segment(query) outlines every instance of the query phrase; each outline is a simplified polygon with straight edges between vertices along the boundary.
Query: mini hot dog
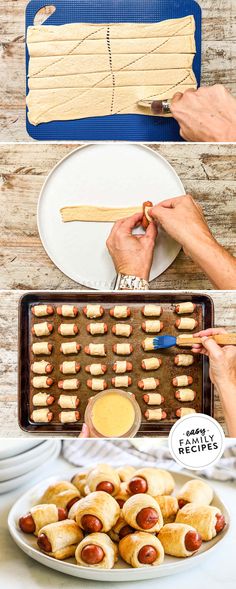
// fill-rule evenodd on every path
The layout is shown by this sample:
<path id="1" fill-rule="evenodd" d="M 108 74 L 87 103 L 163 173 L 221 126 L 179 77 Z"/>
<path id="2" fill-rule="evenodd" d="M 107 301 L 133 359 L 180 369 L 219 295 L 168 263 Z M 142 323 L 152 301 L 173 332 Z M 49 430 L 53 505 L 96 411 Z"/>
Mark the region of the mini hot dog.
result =
<path id="1" fill-rule="evenodd" d="M 67 511 L 62 508 L 57 508 L 55 504 L 40 504 L 32 507 L 30 512 L 25 515 L 20 517 L 19 522 L 19 526 L 21 530 L 25 533 L 38 535 L 42 527 L 48 524 L 67 519 Z"/>
<path id="2" fill-rule="evenodd" d="M 53 324 L 51 323 L 46 322 L 42 323 L 34 324 L 32 328 L 32 334 L 36 336 L 36 337 L 40 337 L 47 336 L 51 334 L 53 330 Z"/>
<path id="3" fill-rule="evenodd" d="M 136 530 L 152 532 L 159 532 L 163 524 L 163 520 L 161 511 L 159 506 L 156 500 L 150 495 L 140 493 L 142 494 L 136 494 L 130 497 L 124 504 L 122 510 L 122 516 L 127 523 Z"/>
<path id="4" fill-rule="evenodd" d="M 123 361 L 116 361 L 113 365 L 112 367 L 113 371 L 117 374 L 123 374 L 126 372 L 130 372 L 133 370 L 133 366 L 131 362 Z"/>
<path id="5" fill-rule="evenodd" d="M 93 304 L 89 304 L 83 308 L 83 311 L 85 315 L 88 319 L 94 319 L 102 317 L 104 313 L 104 310 L 102 306 L 100 305 Z"/>
<path id="6" fill-rule="evenodd" d="M 170 523 L 163 526 L 158 536 L 158 538 L 162 544 L 165 553 L 175 557 L 187 557 L 191 556 L 198 551 L 201 546 L 202 542 L 202 537 L 194 527 L 186 524 L 176 523 Z"/>
<path id="7" fill-rule="evenodd" d="M 114 565 L 118 558 L 118 550 L 115 544 L 107 534 L 103 533 L 93 533 L 88 536 L 81 541 L 76 550 L 75 555 L 76 560 L 78 565 L 97 567 L 95 568 L 109 569 L 113 568 Z"/>
<path id="8" fill-rule="evenodd" d="M 115 498 L 121 508 L 122 508 L 125 502 L 130 496 L 130 494 L 128 488 L 128 482 L 127 480 L 120 483 L 120 489 L 116 495 Z"/>
<path id="9" fill-rule="evenodd" d="M 70 305 L 64 304 L 66 305 L 58 306 L 57 309 L 57 313 L 59 316 L 66 317 L 76 317 L 78 314 L 78 309 L 76 306 Z"/>
<path id="10" fill-rule="evenodd" d="M 163 310 L 161 306 L 160 305 L 152 304 L 146 304 L 142 309 L 142 314 L 146 317 L 158 317 L 162 314 Z"/>
<path id="11" fill-rule="evenodd" d="M 32 412 L 30 417 L 33 422 L 36 423 L 48 423 L 52 421 L 53 417 L 53 413 L 47 409 L 46 408 L 44 409 L 39 409 L 35 410 Z"/>
<path id="12" fill-rule="evenodd" d="M 61 323 L 58 328 L 58 332 L 61 336 L 66 337 L 73 336 L 79 333 L 79 329 L 77 325 L 73 323 Z"/>
<path id="13" fill-rule="evenodd" d="M 32 312 L 34 316 L 38 317 L 42 317 L 46 316 L 51 315 L 54 313 L 53 307 L 50 305 L 40 305 L 40 304 L 32 307 Z"/>
<path id="14" fill-rule="evenodd" d="M 124 537 L 119 543 L 119 551 L 122 559 L 134 568 L 137 568 L 150 565 L 157 566 L 163 562 L 164 558 L 164 550 L 162 544 L 156 536 L 150 533 L 139 531 Z"/>
<path id="15" fill-rule="evenodd" d="M 216 507 L 208 505 L 197 505 L 194 503 L 188 503 L 181 508 L 177 513 L 176 522 L 186 524 L 194 527 L 201 536 L 203 541 L 209 541 L 213 538 L 219 533 L 223 530 L 226 524 L 225 519 L 223 515 L 220 510 Z"/>
<path id="16" fill-rule="evenodd" d="M 109 535 L 114 542 L 118 542 L 124 537 L 127 535 L 135 532 L 134 528 L 128 525 L 122 517 L 120 517 L 117 521 L 116 523 L 109 533 Z"/>
<path id="17" fill-rule="evenodd" d="M 63 412 L 59 413 L 59 421 L 64 424 L 67 423 L 72 423 L 76 422 L 80 420 L 80 413 L 77 411 L 61 411 Z"/>
<path id="18" fill-rule="evenodd" d="M 60 395 L 60 396 L 58 400 L 58 405 L 63 409 L 77 409 L 79 405 L 80 401 L 76 395 Z"/>
<path id="19" fill-rule="evenodd" d="M 170 523 L 174 522 L 179 508 L 179 506 L 177 498 L 170 495 L 160 495 L 155 497 L 155 498 L 159 505 L 162 513 L 164 524 Z"/>
<path id="20" fill-rule="evenodd" d="M 74 556 L 77 545 L 83 539 L 83 533 L 76 523 L 72 520 L 65 520 L 43 526 L 40 531 L 37 542 L 40 550 L 59 560 L 63 560 L 72 556 Z"/>
<path id="21" fill-rule="evenodd" d="M 145 418 L 149 421 L 153 420 L 156 421 L 160 421 L 166 419 L 167 415 L 167 414 L 164 410 L 157 408 L 159 409 L 150 409 L 146 410 L 144 414 Z"/>
<path id="22" fill-rule="evenodd" d="M 143 390 L 155 390 L 160 384 L 160 383 L 159 379 L 156 379 L 152 377 L 148 378 L 142 379 L 138 381 L 138 387 Z"/>
<path id="23" fill-rule="evenodd" d="M 130 465 L 126 465 L 124 466 L 118 467 L 116 470 L 118 474 L 121 481 L 121 482 L 125 482 L 129 480 L 134 475 L 136 468 Z"/>

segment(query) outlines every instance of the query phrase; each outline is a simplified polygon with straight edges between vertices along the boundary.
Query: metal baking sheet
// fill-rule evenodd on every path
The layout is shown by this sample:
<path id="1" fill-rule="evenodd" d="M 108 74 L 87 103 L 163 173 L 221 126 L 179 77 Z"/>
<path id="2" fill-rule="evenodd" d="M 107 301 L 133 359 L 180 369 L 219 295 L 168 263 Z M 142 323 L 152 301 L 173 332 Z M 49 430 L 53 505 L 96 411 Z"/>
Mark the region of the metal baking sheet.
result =
<path id="1" fill-rule="evenodd" d="M 195 0 L 139 0 L 104 0 L 99 2 L 95 0 L 57 0 L 47 2 L 43 0 L 32 0 L 27 4 L 26 15 L 26 29 L 34 24 L 34 19 L 38 11 L 47 5 L 55 5 L 56 11 L 40 26 L 49 25 L 61 25 L 74 22 L 93 23 L 137 22 L 150 23 L 193 15 L 195 20 L 196 26 L 195 38 L 196 42 L 196 53 L 193 64 L 193 68 L 199 86 L 201 78 L 201 37 L 202 19 L 201 8 Z M 26 110 L 26 125 L 29 135 L 35 139 L 45 141 L 49 140 L 98 141 L 112 140 L 149 142 L 168 141 L 183 141 L 179 133 L 179 126 L 173 118 L 168 118 L 131 114 L 84 118 L 78 120 L 54 121 L 33 126 L 29 122 Z M 26 46 L 26 94 L 28 94 L 28 76 L 29 54 Z"/>
<path id="2" fill-rule="evenodd" d="M 164 324 L 163 333 L 177 336 L 180 332 L 173 326 L 178 315 L 174 311 L 174 305 L 179 301 L 193 301 L 197 306 L 191 317 L 198 319 L 198 326 L 192 332 L 212 327 L 214 323 L 214 311 L 212 299 L 207 295 L 184 293 L 165 293 L 156 291 L 142 292 L 62 292 L 47 291 L 27 294 L 22 297 L 19 308 L 19 424 L 25 431 L 51 433 L 56 432 L 77 433 L 81 431 L 85 409 L 89 398 L 96 393 L 88 388 L 86 382 L 90 375 L 85 372 L 85 366 L 92 362 L 102 362 L 109 368 L 104 376 L 109 388 L 113 388 L 110 381 L 115 374 L 112 369 L 113 361 L 126 358 L 115 355 L 112 351 L 112 344 L 126 342 L 132 343 L 134 351 L 127 359 L 133 362 L 132 384 L 127 390 L 134 393 L 142 411 L 142 421 L 138 436 L 146 435 L 150 436 L 167 435 L 177 418 L 175 412 L 178 407 L 186 405 L 206 414 L 213 416 L 213 389 L 209 376 L 209 366 L 207 356 L 196 356 L 193 365 L 188 367 L 178 367 L 174 365 L 174 356 L 182 351 L 188 352 L 189 348 L 172 348 L 155 352 L 144 352 L 141 345 L 143 338 L 153 336 L 144 332 L 140 325 L 145 318 L 141 311 L 143 305 L 153 303 L 162 305 L 163 311 L 160 319 Z M 32 397 L 37 391 L 31 386 L 32 373 L 30 367 L 36 357 L 32 353 L 31 348 L 33 341 L 48 341 L 54 344 L 52 355 L 45 358 L 55 366 L 52 375 L 54 382 L 48 391 L 56 398 L 51 408 L 54 415 L 53 421 L 48 424 L 35 424 L 29 419 L 33 409 Z M 78 391 L 67 392 L 78 396 L 80 400 L 79 410 L 81 415 L 80 421 L 75 424 L 60 424 L 58 417 L 60 410 L 57 401 L 62 391 L 57 386 L 58 379 L 65 378 L 59 371 L 60 362 L 67 359 L 79 361 L 82 369 L 77 376 L 81 383 Z M 167 419 L 160 422 L 147 421 L 144 414 L 148 407 L 142 398 L 144 393 L 136 386 L 139 379 L 153 376 L 161 381 L 157 391 L 164 395 L 165 401 L 161 406 L 167 413 Z M 104 308 L 104 316 L 96 321 L 108 323 L 108 333 L 104 335 L 91 336 L 85 329 L 90 320 L 85 317 L 81 309 L 88 304 L 101 304 Z M 172 384 L 172 377 L 182 373 L 193 376 L 193 388 L 198 393 L 194 402 L 185 404 L 178 401 L 174 396 L 175 388 Z M 34 323 L 43 322 L 46 320 L 54 324 L 54 330 L 50 336 L 43 338 L 33 336 L 31 330 Z M 103 358 L 87 356 L 83 348 L 91 342 L 105 344 L 107 348 L 107 356 Z M 128 338 L 120 338 L 112 334 L 111 329 L 116 322 L 130 323 L 133 327 L 133 334 Z M 75 323 L 79 326 L 79 334 L 71 338 L 62 337 L 57 333 L 60 322 Z M 75 356 L 64 356 L 59 350 L 61 342 L 76 341 L 82 345 L 82 350 Z M 79 315 L 75 318 L 62 318 L 57 315 L 56 307 L 63 304 L 73 304 L 79 308 Z M 112 307 L 119 304 L 129 306 L 131 310 L 131 317 L 121 320 L 111 319 L 109 311 Z M 36 318 L 32 313 L 32 306 L 40 303 L 53 305 L 55 314 L 45 318 Z M 155 355 L 163 359 L 161 367 L 155 371 L 144 371 L 141 367 L 142 358 Z"/>

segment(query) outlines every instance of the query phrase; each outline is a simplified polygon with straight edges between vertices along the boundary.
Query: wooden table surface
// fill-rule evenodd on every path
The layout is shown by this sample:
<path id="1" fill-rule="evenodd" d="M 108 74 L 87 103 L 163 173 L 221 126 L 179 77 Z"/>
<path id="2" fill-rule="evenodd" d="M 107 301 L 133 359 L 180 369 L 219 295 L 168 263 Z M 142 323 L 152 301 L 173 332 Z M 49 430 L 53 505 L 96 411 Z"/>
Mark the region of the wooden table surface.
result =
<path id="1" fill-rule="evenodd" d="M 25 129 L 25 60 L 24 13 L 28 0 L 0 0 L 0 31 L 1 45 L 0 62 L 1 80 L 0 103 L 0 141 L 33 141 L 28 135 Z M 202 85 L 209 85 L 217 83 L 223 84 L 236 95 L 236 54 L 235 50 L 236 30 L 236 5 L 235 0 L 198 0 L 203 12 L 203 28 L 202 37 L 203 41 L 202 56 Z M 47 5 L 52 5 L 53 1 L 49 1 Z"/>
<path id="2" fill-rule="evenodd" d="M 29 144 L 6 144 L 0 146 L 0 288 L 27 289 L 61 289 L 84 288 L 65 276 L 50 260 L 43 248 L 38 233 L 36 219 L 36 210 L 39 193 L 45 179 L 52 168 L 67 154 L 75 149 L 75 145 L 27 143 Z M 181 179 L 187 192 L 191 193 L 202 206 L 208 223 L 216 239 L 233 254 L 236 254 L 235 214 L 236 170 L 236 145 L 164 144 L 150 147 L 165 157 L 174 167 Z M 201 270 L 181 251 L 172 265 L 157 279 L 151 283 L 151 288 L 162 289 L 212 289 L 211 284 Z"/>
<path id="3" fill-rule="evenodd" d="M 14 437 L 31 435 L 33 434 L 27 434 L 20 429 L 17 422 L 17 358 L 18 352 L 17 333 L 18 329 L 17 320 L 18 303 L 20 297 L 25 292 L 17 290 L 12 291 L 0 291 L 0 392 L 0 437 Z M 236 292 L 225 292 L 213 291 L 209 294 L 213 299 L 215 307 L 215 325 L 219 327 L 224 327 L 231 331 L 236 331 Z M 226 433 L 226 428 L 220 402 L 217 394 L 215 391 L 215 418 L 221 423 Z"/>

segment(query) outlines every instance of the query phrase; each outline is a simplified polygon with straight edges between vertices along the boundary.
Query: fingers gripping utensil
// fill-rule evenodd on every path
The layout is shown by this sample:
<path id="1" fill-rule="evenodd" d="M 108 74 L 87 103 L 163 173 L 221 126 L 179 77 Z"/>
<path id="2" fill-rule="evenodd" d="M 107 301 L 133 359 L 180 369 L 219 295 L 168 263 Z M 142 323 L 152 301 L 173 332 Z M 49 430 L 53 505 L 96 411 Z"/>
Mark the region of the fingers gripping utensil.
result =
<path id="1" fill-rule="evenodd" d="M 171 115 L 171 99 L 166 99 L 164 100 L 142 100 L 137 102 L 137 105 L 143 108 L 151 110 L 152 114 L 155 115 L 160 116 Z"/>
<path id="2" fill-rule="evenodd" d="M 184 334 L 176 337 L 168 335 L 157 336 L 153 338 L 153 349 L 155 350 L 164 349 L 176 346 L 183 347 L 191 347 L 196 344 L 202 344 L 202 338 L 198 337 L 194 337 L 188 334 Z M 222 345 L 236 345 L 236 334 L 232 333 L 227 333 L 223 334 L 218 334 L 207 337 L 214 340 L 217 344 Z"/>

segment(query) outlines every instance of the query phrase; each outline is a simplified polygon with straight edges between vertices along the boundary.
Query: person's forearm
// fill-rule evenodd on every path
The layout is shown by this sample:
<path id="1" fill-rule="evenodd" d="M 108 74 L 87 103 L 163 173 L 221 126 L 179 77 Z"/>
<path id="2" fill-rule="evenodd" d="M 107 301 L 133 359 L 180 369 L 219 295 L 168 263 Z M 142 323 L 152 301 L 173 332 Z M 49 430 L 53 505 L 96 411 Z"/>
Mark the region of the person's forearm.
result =
<path id="1" fill-rule="evenodd" d="M 219 394 L 226 423 L 229 437 L 236 437 L 236 385 L 230 384 L 229 385 L 225 384 L 218 388 L 217 389 Z"/>
<path id="2" fill-rule="evenodd" d="M 199 235 L 199 242 L 192 242 L 190 246 L 187 247 L 188 254 L 202 269 L 216 288 L 222 290 L 232 290 L 236 289 L 236 259 L 220 245 L 216 241 L 213 237 L 205 236 L 202 240 Z"/>

